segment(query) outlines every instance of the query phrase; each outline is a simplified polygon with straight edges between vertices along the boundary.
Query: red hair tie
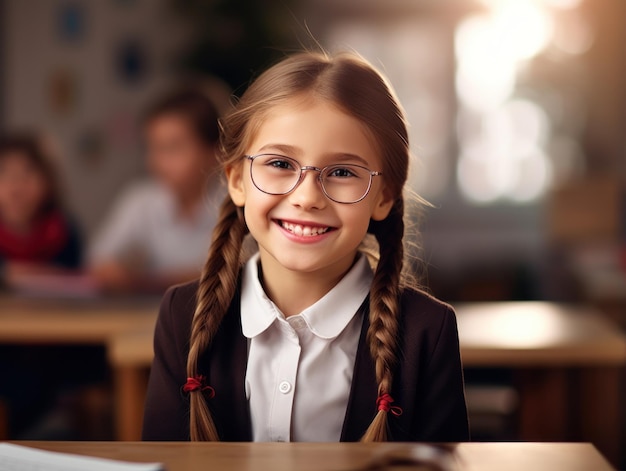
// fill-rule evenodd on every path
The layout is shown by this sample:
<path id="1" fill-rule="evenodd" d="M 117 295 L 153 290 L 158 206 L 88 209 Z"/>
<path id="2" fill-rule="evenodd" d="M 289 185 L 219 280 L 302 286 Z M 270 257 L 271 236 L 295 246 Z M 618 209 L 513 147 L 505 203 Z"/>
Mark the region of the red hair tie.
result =
<path id="1" fill-rule="evenodd" d="M 187 381 L 183 387 L 184 392 L 204 391 L 208 391 L 209 398 L 213 398 L 215 395 L 215 391 L 212 387 L 205 384 L 205 377 L 202 375 L 198 375 L 196 376 L 187 378 Z"/>
<path id="2" fill-rule="evenodd" d="M 384 393 L 384 394 L 378 397 L 376 403 L 379 411 L 390 412 L 396 416 L 400 416 L 403 411 L 401 407 L 395 406 L 391 406 L 394 400 L 388 393 Z"/>

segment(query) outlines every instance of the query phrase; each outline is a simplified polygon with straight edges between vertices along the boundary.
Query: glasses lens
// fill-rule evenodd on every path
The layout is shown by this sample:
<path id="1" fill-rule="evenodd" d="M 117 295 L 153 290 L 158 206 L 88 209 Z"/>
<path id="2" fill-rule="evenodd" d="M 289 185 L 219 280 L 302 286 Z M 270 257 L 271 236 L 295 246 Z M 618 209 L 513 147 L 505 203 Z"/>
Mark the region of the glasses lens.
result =
<path id="1" fill-rule="evenodd" d="M 253 182 L 258 189 L 264 192 L 272 194 L 285 194 L 291 191 L 298 182 L 300 175 L 300 165 L 294 160 L 280 155 L 264 154 L 256 157 L 252 160 L 251 167 L 251 175 Z"/>
<path id="2" fill-rule="evenodd" d="M 297 185 L 301 176 L 301 165 L 295 160 L 284 156 L 272 154 L 262 154 L 251 159 L 251 175 L 254 185 L 260 190 L 269 194 L 280 195 L 290 193 Z M 346 164 L 348 165 L 335 165 L 325 168 L 321 175 L 321 181 L 325 194 L 331 199 L 340 203 L 353 203 L 361 200 L 368 193 L 371 183 L 371 172 L 364 166 Z"/>
<path id="3" fill-rule="evenodd" d="M 322 183 L 327 195 L 332 199 L 338 202 L 345 203 L 350 203 L 358 201 L 366 195 L 369 189 L 371 182 L 371 175 L 369 170 L 363 167 L 356 165 L 337 165 L 326 168 L 322 176 Z"/>

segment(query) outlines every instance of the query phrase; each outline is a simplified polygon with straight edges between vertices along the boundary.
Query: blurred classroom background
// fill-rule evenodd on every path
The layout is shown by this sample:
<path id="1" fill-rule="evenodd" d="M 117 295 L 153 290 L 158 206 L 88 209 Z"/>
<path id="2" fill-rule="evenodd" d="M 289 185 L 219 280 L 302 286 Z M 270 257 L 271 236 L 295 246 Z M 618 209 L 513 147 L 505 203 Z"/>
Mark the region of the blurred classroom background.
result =
<path id="1" fill-rule="evenodd" d="M 87 246 L 97 234 L 121 191 L 147 175 L 141 116 L 162 92 L 181 82 L 207 83 L 241 94 L 254 75 L 290 51 L 319 44 L 329 50 L 354 49 L 386 72 L 407 112 L 414 160 L 409 187 L 433 205 L 411 219 L 420 221 L 421 258 L 426 268 L 423 284 L 438 297 L 459 307 L 461 345 L 467 344 L 466 376 L 473 437 L 484 440 L 591 440 L 617 465 L 626 466 L 626 419 L 624 375 L 626 360 L 626 73 L 626 3 L 620 0 L 243 0 L 0 0 L 0 132 L 38 132 L 53 152 L 62 183 L 64 202 Z M 73 285 L 59 288 L 65 299 L 53 301 L 55 282 L 41 283 L 47 293 L 3 294 L 0 307 L 0 341 L 6 345 L 98 344 L 110 362 L 119 362 L 98 379 L 102 384 L 69 401 L 84 419 L 66 435 L 70 438 L 120 438 L 118 422 L 138 415 L 129 396 L 142 388 L 126 347 L 100 335 L 71 340 L 68 332 L 30 337 L 16 319 L 2 320 L 12 310 L 21 316 L 40 309 L 32 322 L 40 324 L 49 305 L 55 312 L 111 309 L 117 317 L 134 308 L 150 319 L 159 297 L 100 299 L 82 274 L 66 278 Z M 477 311 L 503 310 L 502 321 L 465 325 Z M 491 330 L 498 340 L 486 350 L 472 350 Z M 122 332 L 132 347 L 141 344 L 147 334 Z M 0 437 L 20 438 L 11 427 L 0 422 Z M 122 319 L 110 332 L 119 333 L 144 321 L 129 326 Z M 0 419 L 11 414 L 0 404 Z M 129 399 L 120 410 L 120 396 Z"/>

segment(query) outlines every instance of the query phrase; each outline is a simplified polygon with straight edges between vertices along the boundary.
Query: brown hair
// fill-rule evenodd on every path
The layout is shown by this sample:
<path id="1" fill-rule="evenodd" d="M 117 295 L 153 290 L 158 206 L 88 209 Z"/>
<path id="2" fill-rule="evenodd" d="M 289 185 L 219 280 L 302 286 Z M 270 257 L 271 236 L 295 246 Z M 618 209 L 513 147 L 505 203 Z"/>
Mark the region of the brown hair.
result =
<path id="1" fill-rule="evenodd" d="M 189 86 L 185 86 L 174 90 L 163 96 L 149 107 L 144 115 L 143 120 L 144 125 L 148 125 L 154 120 L 165 115 L 176 114 L 186 119 L 195 134 L 200 140 L 204 144 L 208 146 L 216 145 L 219 140 L 219 127 L 218 123 L 219 113 L 216 105 L 208 95 L 196 87 Z"/>
<path id="2" fill-rule="evenodd" d="M 288 57 L 262 74 L 246 91 L 232 113 L 222 121 L 221 151 L 222 165 L 227 168 L 240 162 L 255 132 L 269 109 L 296 96 L 305 94 L 327 100 L 362 122 L 374 137 L 381 157 L 384 182 L 394 201 L 390 214 L 384 221 L 372 221 L 368 230 L 377 240 L 380 254 L 370 291 L 369 329 L 367 339 L 375 367 L 379 396 L 391 392 L 394 368 L 397 362 L 397 339 L 400 291 L 402 287 L 404 216 L 403 186 L 407 178 L 409 155 L 407 128 L 403 112 L 389 84 L 369 63 L 355 54 L 345 53 L 333 57 L 320 53 L 305 52 Z M 189 377 L 197 376 L 198 359 L 209 345 L 232 301 L 236 289 L 241 263 L 241 247 L 247 229 L 240 209 L 227 197 L 221 208 L 219 221 L 214 231 L 211 249 L 201 276 L 191 334 L 187 371 Z M 207 403 L 202 394 L 192 393 L 190 400 L 190 431 L 192 440 L 219 440 Z M 363 437 L 362 441 L 385 441 L 387 437 L 387 412 L 379 410 Z"/>
<path id="3" fill-rule="evenodd" d="M 54 164 L 52 156 L 48 153 L 40 138 L 30 133 L 17 133 L 15 134 L 7 134 L 0 136 L 0 162 L 14 155 L 29 162 L 38 173 L 42 175 L 48 188 L 47 196 L 41 204 L 38 215 L 45 214 L 50 211 L 60 209 L 61 203 L 60 187 L 57 173 Z"/>

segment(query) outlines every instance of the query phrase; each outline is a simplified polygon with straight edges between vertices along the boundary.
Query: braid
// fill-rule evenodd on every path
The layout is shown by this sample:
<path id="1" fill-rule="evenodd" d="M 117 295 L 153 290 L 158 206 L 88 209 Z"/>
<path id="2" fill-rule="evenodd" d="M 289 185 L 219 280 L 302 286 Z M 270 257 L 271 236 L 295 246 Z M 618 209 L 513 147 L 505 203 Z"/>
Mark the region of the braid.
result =
<path id="1" fill-rule="evenodd" d="M 203 268 L 198 287 L 196 308 L 191 326 L 190 347 L 187 362 L 187 377 L 194 377 L 198 376 L 198 361 L 203 352 L 207 349 L 225 315 L 229 308 L 235 293 L 240 266 L 240 255 L 242 242 L 247 230 L 241 211 L 227 195 L 221 207 L 219 219 L 214 231 L 207 261 Z M 205 399 L 201 391 L 190 392 L 190 433 L 192 441 L 218 441 L 219 437 Z"/>
<path id="2" fill-rule="evenodd" d="M 370 324 L 367 334 L 367 339 L 372 357 L 375 364 L 376 379 L 378 383 L 378 397 L 391 392 L 394 368 L 397 363 L 397 344 L 399 300 L 403 259 L 403 248 L 402 241 L 404 230 L 403 214 L 404 206 L 403 200 L 400 196 L 394 204 L 388 217 L 383 222 L 371 221 L 370 230 L 375 236 L 379 244 L 380 258 L 374 276 L 370 292 Z M 386 441 L 388 436 L 387 423 L 388 412 L 379 410 L 361 440 L 365 442 L 380 441 Z"/>

